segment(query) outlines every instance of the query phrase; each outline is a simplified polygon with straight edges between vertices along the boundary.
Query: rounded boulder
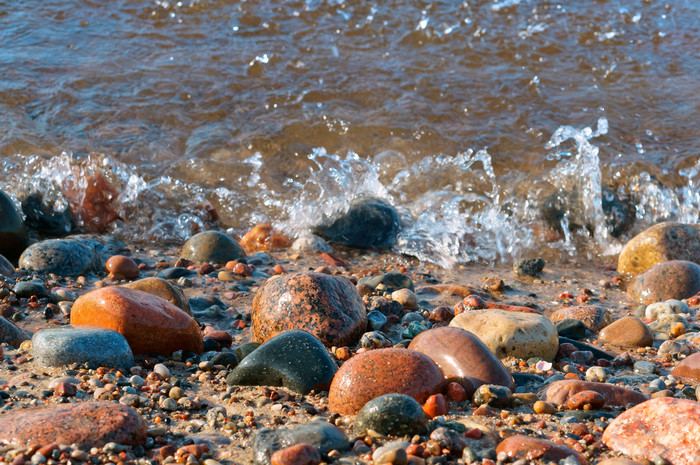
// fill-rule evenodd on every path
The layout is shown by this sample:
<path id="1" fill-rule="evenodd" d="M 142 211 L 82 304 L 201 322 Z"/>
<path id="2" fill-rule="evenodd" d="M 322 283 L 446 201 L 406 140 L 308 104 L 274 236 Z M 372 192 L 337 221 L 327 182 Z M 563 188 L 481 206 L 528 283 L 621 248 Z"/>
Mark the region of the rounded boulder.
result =
<path id="1" fill-rule="evenodd" d="M 693 262 L 676 260 L 660 263 L 635 278 L 628 287 L 627 292 L 630 298 L 636 302 L 647 305 L 672 299 L 680 300 L 691 297 L 700 291 L 700 266 Z"/>
<path id="2" fill-rule="evenodd" d="M 690 225 L 671 222 L 664 222 L 651 227 L 631 239 L 624 247 L 619 256 L 618 263 L 618 272 L 635 275 L 645 272 L 660 263 L 675 260 L 686 260 L 700 264 L 700 231 L 697 225 Z"/>
<path id="3" fill-rule="evenodd" d="M 193 262 L 213 262 L 218 264 L 222 264 L 245 257 L 246 255 L 242 248 L 235 240 L 225 233 L 217 231 L 206 231 L 193 235 L 184 245 L 180 257 Z"/>

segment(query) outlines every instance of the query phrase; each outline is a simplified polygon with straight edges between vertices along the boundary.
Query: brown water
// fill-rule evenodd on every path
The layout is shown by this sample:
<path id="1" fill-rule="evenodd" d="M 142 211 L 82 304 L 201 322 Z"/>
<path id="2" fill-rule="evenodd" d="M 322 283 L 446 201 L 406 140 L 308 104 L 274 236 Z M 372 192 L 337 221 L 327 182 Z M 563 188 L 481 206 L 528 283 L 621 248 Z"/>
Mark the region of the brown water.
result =
<path id="1" fill-rule="evenodd" d="M 110 229 L 127 239 L 181 240 L 206 223 L 208 213 L 199 206 L 209 201 L 218 211 L 221 225 L 241 232 L 257 221 L 269 220 L 293 234 L 347 206 L 354 196 L 370 194 L 390 200 L 401 212 L 405 228 L 398 250 L 444 265 L 475 260 L 506 261 L 536 252 L 561 259 L 611 256 L 631 233 L 663 218 L 697 222 L 700 194 L 697 189 L 699 144 L 700 2 L 655 0 L 554 2 L 533 0 L 473 1 L 205 1 L 0 1 L 0 162 L 4 170 L 0 188 L 20 198 L 31 190 L 46 191 L 45 202 L 60 210 L 66 206 L 62 188 L 67 180 L 102 171 L 115 187 L 120 218 Z M 605 224 L 602 187 L 608 188 L 627 204 L 633 226 L 616 239 Z M 553 224 L 542 221 L 542 204 L 556 191 L 567 200 Z"/>

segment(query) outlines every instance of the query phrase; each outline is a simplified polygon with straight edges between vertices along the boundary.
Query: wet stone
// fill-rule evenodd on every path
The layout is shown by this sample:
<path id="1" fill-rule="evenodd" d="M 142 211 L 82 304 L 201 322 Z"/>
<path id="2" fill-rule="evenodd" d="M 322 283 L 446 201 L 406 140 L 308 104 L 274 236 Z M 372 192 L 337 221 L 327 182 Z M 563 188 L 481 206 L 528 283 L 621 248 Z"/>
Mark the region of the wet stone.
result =
<path id="1" fill-rule="evenodd" d="M 603 328 L 599 335 L 599 341 L 616 346 L 624 348 L 650 347 L 653 343 L 653 335 L 647 325 L 642 322 L 639 318 L 631 316 L 626 316 Z"/>
<path id="2" fill-rule="evenodd" d="M 435 442 L 443 449 L 449 450 L 452 454 L 457 456 L 461 455 L 466 444 L 463 440 L 464 435 L 445 427 L 437 427 L 430 435 L 430 439 Z"/>
<path id="3" fill-rule="evenodd" d="M 367 321 L 368 327 L 373 330 L 380 331 L 386 324 L 388 320 L 386 316 L 382 313 L 378 311 L 372 311 L 367 314 Z"/>
<path id="4" fill-rule="evenodd" d="M 27 228 L 36 231 L 45 236 L 59 237 L 69 234 L 74 227 L 75 221 L 67 207 L 64 211 L 58 211 L 45 204 L 41 194 L 37 193 L 32 193 L 21 200 L 21 209 L 25 216 L 25 223 Z"/>
<path id="5" fill-rule="evenodd" d="M 503 386 L 489 385 L 485 384 L 478 387 L 473 396 L 474 403 L 478 405 L 487 405 L 492 407 L 507 408 L 511 406 L 513 402 L 513 396 L 511 390 Z"/>
<path id="6" fill-rule="evenodd" d="M 687 261 L 668 261 L 657 265 L 635 278 L 628 287 L 627 292 L 632 301 L 641 303 L 646 305 L 671 299 L 683 299 L 691 297 L 700 291 L 700 268 L 698 264 Z"/>
<path id="7" fill-rule="evenodd" d="M 401 289 L 408 289 L 415 292 L 413 280 L 412 282 L 411 278 L 401 273 L 394 272 L 391 272 L 369 277 L 361 278 L 358 283 L 366 284 L 376 289 L 381 284 L 386 291 L 392 293 Z"/>
<path id="8" fill-rule="evenodd" d="M 644 360 L 641 360 L 634 363 L 634 370 L 640 373 L 651 374 L 656 373 L 657 369 L 656 365 L 652 362 Z"/>
<path id="9" fill-rule="evenodd" d="M 387 316 L 394 315 L 400 317 L 404 316 L 404 307 L 399 303 L 393 300 L 381 297 L 373 297 L 371 300 L 370 305 L 368 310 L 371 312 L 376 311 L 381 313 Z"/>
<path id="10" fill-rule="evenodd" d="M 581 321 L 591 332 L 596 333 L 606 326 L 613 322 L 613 318 L 612 314 L 602 307 L 596 306 L 575 306 L 573 307 L 567 307 L 557 310 L 550 316 L 550 320 L 554 323 L 568 319 L 575 319 Z"/>
<path id="11" fill-rule="evenodd" d="M 20 345 L 23 341 L 27 339 L 27 335 L 22 330 L 12 323 L 0 315 L 0 343 L 6 343 L 12 346 L 16 347 Z"/>
<path id="12" fill-rule="evenodd" d="M 110 275 L 116 279 L 134 279 L 138 277 L 140 273 L 138 266 L 132 259 L 123 255 L 114 255 L 107 260 L 105 264 L 105 269 Z"/>
<path id="13" fill-rule="evenodd" d="M 414 321 L 409 323 L 405 330 L 403 331 L 401 335 L 403 339 L 412 339 L 421 333 L 428 329 L 422 322 Z"/>
<path id="14" fill-rule="evenodd" d="M 326 454 L 333 450 L 343 450 L 349 448 L 350 444 L 345 434 L 338 428 L 325 421 L 314 421 L 294 426 L 290 428 L 282 427 L 274 429 L 268 428 L 263 428 L 258 431 L 253 441 L 253 453 L 255 465 L 271 465 L 270 458 L 274 452 L 296 444 L 308 444 L 318 449 L 321 454 Z"/>
<path id="15" fill-rule="evenodd" d="M 545 264 L 545 260 L 542 258 L 527 258 L 516 261 L 513 265 L 513 271 L 518 275 L 536 276 L 542 272 L 544 268 Z"/>
<path id="16" fill-rule="evenodd" d="M 75 277 L 102 269 L 100 257 L 93 248 L 77 240 L 69 239 L 53 239 L 39 242 L 31 245 L 23 252 L 19 260 L 19 267 L 42 273 L 50 273 L 58 275 Z"/>
<path id="17" fill-rule="evenodd" d="M 320 391 L 327 390 L 337 370 L 337 366 L 323 345 L 316 337 L 304 331 L 294 330 L 282 333 L 262 345 L 243 359 L 239 365 L 228 375 L 227 380 L 228 385 L 256 385 L 281 386 L 302 394 L 306 394 L 312 390 Z"/>
<path id="18" fill-rule="evenodd" d="M 231 237 L 223 232 L 215 231 L 206 231 L 193 235 L 184 245 L 180 257 L 193 262 L 200 263 L 212 263 L 222 264 L 247 256 L 240 245 Z"/>
<path id="19" fill-rule="evenodd" d="M 99 234 L 75 234 L 66 237 L 66 239 L 75 240 L 84 244 L 94 249 L 97 253 L 101 263 L 105 263 L 111 256 L 119 254 L 129 253 L 128 248 L 118 239 L 111 235 Z"/>
<path id="20" fill-rule="evenodd" d="M 325 253 L 329 253 L 332 251 L 332 247 L 322 238 L 312 234 L 308 234 L 298 238 L 291 244 L 290 250 L 294 252 L 311 253 L 318 254 Z"/>
<path id="21" fill-rule="evenodd" d="M 609 353 L 589 344 L 579 341 L 559 336 L 559 344 L 569 343 L 573 345 L 577 349 L 581 351 L 590 351 L 594 356 L 597 359 L 613 360 L 614 356 Z"/>
<path id="22" fill-rule="evenodd" d="M 131 350 L 124 336 L 115 331 L 107 329 L 94 327 L 78 327 L 64 326 L 56 328 L 49 328 L 38 331 L 32 336 L 32 354 L 35 360 L 39 365 L 47 367 L 56 367 L 75 363 L 79 364 L 86 363 L 93 368 L 102 367 L 130 368 L 134 363 L 134 358 Z"/>
<path id="23" fill-rule="evenodd" d="M 605 399 L 605 404 L 611 406 L 624 407 L 630 404 L 637 404 L 643 402 L 648 399 L 645 395 L 637 391 L 612 384 L 612 378 L 606 383 L 601 383 L 576 380 L 564 380 L 552 382 L 540 392 L 540 399 L 558 405 L 566 404 L 571 397 L 583 391 L 594 391 L 602 395 Z"/>
<path id="24" fill-rule="evenodd" d="M 387 394 L 375 398 L 366 403 L 357 416 L 354 426 L 354 433 L 358 435 L 364 434 L 370 429 L 384 435 L 392 435 L 399 436 L 421 434 L 427 430 L 428 421 L 419 403 L 411 397 L 403 394 Z"/>
<path id="25" fill-rule="evenodd" d="M 42 283 L 33 281 L 21 281 L 16 284 L 13 290 L 17 297 L 22 298 L 29 298 L 33 296 L 42 297 L 46 296 L 46 288 Z"/>
<path id="26" fill-rule="evenodd" d="M 10 261 L 7 258 L 0 254 L 0 276 L 4 276 L 11 277 L 14 273 L 14 267 Z"/>
<path id="27" fill-rule="evenodd" d="M 567 399 L 566 406 L 571 410 L 597 410 L 602 408 L 605 404 L 605 397 L 601 394 L 595 391 L 589 390 L 584 390 L 576 393 Z"/>
<path id="28" fill-rule="evenodd" d="M 313 232 L 331 242 L 350 247 L 366 249 L 389 249 L 393 247 L 401 230 L 401 223 L 397 212 L 392 206 L 382 200 L 371 198 L 365 198 L 353 203 L 347 212 L 327 223 L 317 226 Z"/>
<path id="29" fill-rule="evenodd" d="M 376 449 L 372 454 L 372 460 L 377 464 L 407 465 L 408 456 L 407 449 L 412 444 L 407 441 L 391 441 Z"/>
<path id="30" fill-rule="evenodd" d="M 262 345 L 259 343 L 253 342 L 249 342 L 239 346 L 235 349 L 235 353 L 239 360 L 241 361 Z"/>
<path id="31" fill-rule="evenodd" d="M 679 378 L 692 381 L 694 383 L 700 383 L 700 352 L 696 352 L 683 360 L 672 370 L 671 374 L 676 377 Z"/>
<path id="32" fill-rule="evenodd" d="M 662 343 L 658 350 L 658 355 L 674 355 L 678 354 L 683 355 L 689 355 L 692 349 L 688 344 L 683 341 L 667 340 Z"/>
<path id="33" fill-rule="evenodd" d="M 28 245 L 28 237 L 24 223 L 11 198 L 0 190 L 0 254 L 15 263 L 16 261 Z"/>
<path id="34" fill-rule="evenodd" d="M 190 314 L 190 307 L 187 299 L 179 286 L 164 279 L 156 277 L 148 277 L 122 285 L 127 288 L 142 291 L 159 297 L 166 300 L 181 309 L 186 313 Z"/>
<path id="35" fill-rule="evenodd" d="M 575 460 L 574 464 L 583 465 L 588 464 L 584 457 L 569 447 L 545 440 L 533 438 L 522 435 L 514 435 L 502 441 L 496 449 L 497 453 L 504 452 L 509 459 L 513 460 L 524 459 L 529 461 L 538 459 L 557 462 L 572 456 Z"/>
<path id="36" fill-rule="evenodd" d="M 665 222 L 654 225 L 633 238 L 625 245 L 619 256 L 618 263 L 618 272 L 635 275 L 646 271 L 660 263 L 676 260 L 686 260 L 691 262 L 700 263 L 700 233 L 696 226 L 670 222 Z"/>
<path id="37" fill-rule="evenodd" d="M 270 460 L 272 465 L 317 465 L 322 460 L 318 449 L 308 444 L 301 443 L 279 450 L 272 455 Z"/>
<path id="38" fill-rule="evenodd" d="M 392 342 L 385 334 L 380 331 L 371 331 L 363 334 L 361 338 L 360 343 L 361 347 L 368 350 L 390 347 L 392 346 Z"/>
<path id="39" fill-rule="evenodd" d="M 235 353 L 231 352 L 220 352 L 213 357 L 210 361 L 213 366 L 219 365 L 223 366 L 227 368 L 234 368 L 239 364 L 239 360 Z"/>
<path id="40" fill-rule="evenodd" d="M 180 267 L 170 267 L 172 268 L 167 268 L 159 272 L 156 277 L 161 279 L 168 280 L 173 280 L 178 279 L 184 277 L 195 276 L 197 272 Z"/>
<path id="41" fill-rule="evenodd" d="M 591 333 L 582 321 L 575 319 L 568 318 L 563 320 L 556 322 L 555 326 L 558 334 L 560 336 L 566 337 L 578 340 L 588 337 Z"/>

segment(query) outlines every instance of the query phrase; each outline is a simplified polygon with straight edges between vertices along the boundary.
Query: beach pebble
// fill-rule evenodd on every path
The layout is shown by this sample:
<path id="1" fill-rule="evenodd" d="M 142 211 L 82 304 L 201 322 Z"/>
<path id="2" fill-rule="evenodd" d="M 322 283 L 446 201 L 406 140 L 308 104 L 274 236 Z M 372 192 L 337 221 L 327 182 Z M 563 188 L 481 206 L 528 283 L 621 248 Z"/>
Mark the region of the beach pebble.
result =
<path id="1" fill-rule="evenodd" d="M 374 310 L 367 313 L 367 321 L 368 327 L 373 330 L 378 331 L 382 329 L 387 323 L 387 318 L 384 314 L 379 311 Z"/>
<path id="2" fill-rule="evenodd" d="M 677 378 L 689 380 L 694 384 L 700 383 L 700 352 L 696 352 L 683 359 L 670 373 Z"/>
<path id="3" fill-rule="evenodd" d="M 28 238 L 26 229 L 24 223 L 11 198 L 0 190 L 0 254 L 13 262 L 17 260 L 28 245 Z"/>
<path id="4" fill-rule="evenodd" d="M 487 405 L 492 407 L 507 408 L 511 406 L 513 402 L 513 395 L 510 389 L 508 387 L 485 384 L 477 388 L 473 396 L 473 402 L 477 405 Z"/>
<path id="5" fill-rule="evenodd" d="M 255 465 L 271 465 L 271 456 L 277 451 L 296 444 L 307 444 L 317 449 L 322 454 L 327 454 L 333 450 L 343 450 L 349 448 L 350 444 L 345 434 L 338 428 L 325 421 L 312 421 L 289 427 L 281 427 L 273 429 L 267 427 L 259 429 L 253 441 L 253 457 Z"/>
<path id="6" fill-rule="evenodd" d="M 401 289 L 408 289 L 415 292 L 413 280 L 405 274 L 394 272 L 389 272 L 382 274 L 359 279 L 359 283 L 366 284 L 376 289 L 381 285 L 386 292 L 392 293 Z"/>
<path id="7" fill-rule="evenodd" d="M 391 294 L 391 299 L 397 302 L 406 310 L 414 310 L 418 308 L 418 301 L 416 296 L 414 292 L 409 289 L 399 289 Z"/>
<path id="8" fill-rule="evenodd" d="M 470 332 L 456 327 L 439 327 L 421 333 L 412 340 L 409 349 L 418 351 L 430 357 L 442 370 L 446 379 L 456 379 L 469 378 L 475 389 L 483 384 L 491 384 L 514 388 L 512 377 L 498 357 L 478 338 Z M 473 393 L 467 393 L 470 397 Z"/>
<path id="9" fill-rule="evenodd" d="M 332 250 L 331 246 L 321 237 L 312 234 L 308 234 L 300 237 L 295 240 L 290 247 L 290 251 L 301 253 L 313 253 L 317 254 L 326 253 L 330 253 Z"/>
<path id="10" fill-rule="evenodd" d="M 116 279 L 133 279 L 138 278 L 140 272 L 136 263 L 130 258 L 123 255 L 114 255 L 107 260 L 105 264 L 105 269 L 110 275 L 112 277 Z"/>
<path id="11" fill-rule="evenodd" d="M 550 403 L 539 400 L 533 404 L 533 411 L 538 414 L 555 414 L 557 411 L 557 407 Z"/>
<path id="12" fill-rule="evenodd" d="M 570 396 L 566 403 L 567 408 L 571 410 L 597 410 L 602 408 L 605 404 L 605 397 L 601 394 L 595 391 L 589 390 L 584 390 Z"/>
<path id="13" fill-rule="evenodd" d="M 700 265 L 687 261 L 669 261 L 658 264 L 636 277 L 628 286 L 627 293 L 632 301 L 647 305 L 672 299 L 682 299 L 691 297 L 700 291 Z"/>
<path id="14" fill-rule="evenodd" d="M 525 359 L 540 357 L 551 362 L 557 354 L 559 343 L 557 332 L 551 321 L 544 316 L 532 313 L 514 312 L 503 310 L 489 309 L 487 310 L 475 310 L 459 314 L 450 323 L 450 327 L 457 327 L 471 332 L 476 336 L 499 358 L 514 357 Z"/>
<path id="15" fill-rule="evenodd" d="M 676 355 L 674 354 L 689 355 L 692 349 L 686 342 L 677 340 L 667 340 L 662 343 L 658 350 L 658 355 Z"/>
<path id="16" fill-rule="evenodd" d="M 36 362 L 41 366 L 52 367 L 67 365 L 76 363 L 80 364 L 85 363 L 94 368 L 101 367 L 114 367 L 127 368 L 132 366 L 134 362 L 133 354 L 124 336 L 115 331 L 107 329 L 94 327 L 79 327 L 63 326 L 61 327 L 43 329 L 33 334 L 31 352 Z"/>
<path id="17" fill-rule="evenodd" d="M 619 256 L 618 263 L 618 272 L 635 275 L 646 271 L 660 263 L 675 260 L 686 260 L 700 264 L 700 232 L 696 226 L 670 222 L 663 222 L 650 227 L 630 240 L 624 247 Z"/>
<path id="18" fill-rule="evenodd" d="M 557 462 L 571 457 L 575 460 L 572 464 L 587 465 L 586 459 L 576 451 L 566 446 L 542 439 L 534 438 L 523 435 L 515 435 L 507 438 L 500 442 L 496 449 L 497 453 L 505 453 L 506 457 L 513 461 L 520 459 L 524 459 L 529 461 L 539 459 L 545 461 L 552 461 Z"/>
<path id="19" fill-rule="evenodd" d="M 590 335 L 590 331 L 582 321 L 570 318 L 567 318 L 555 323 L 556 330 L 559 336 L 580 340 Z"/>
<path id="20" fill-rule="evenodd" d="M 412 397 L 402 394 L 391 393 L 379 396 L 366 403 L 358 413 L 354 425 L 354 433 L 358 435 L 366 434 L 370 429 L 384 435 L 404 436 L 424 433 L 428 427 L 428 420 L 419 403 Z"/>
<path id="21" fill-rule="evenodd" d="M 318 449 L 308 444 L 302 443 L 280 449 L 270 457 L 271 465 L 317 465 L 322 460 Z"/>
<path id="22" fill-rule="evenodd" d="M 8 412 L 0 416 L 0 442 L 7 442 L 23 447 L 41 446 L 52 443 L 63 444 L 74 444 L 87 447 L 101 447 L 110 442 L 133 446 L 144 445 L 146 440 L 146 424 L 138 413 L 129 407 L 114 403 L 98 402 L 82 402 L 73 404 L 66 404 Z"/>
<path id="23" fill-rule="evenodd" d="M 615 321 L 604 328 L 599 334 L 599 341 L 615 346 L 623 348 L 628 348 L 647 347 L 653 345 L 653 335 L 648 326 L 638 318 L 633 316 L 626 316 Z"/>
<path id="24" fill-rule="evenodd" d="M 0 316 L 0 343 L 6 343 L 12 346 L 17 347 L 28 338 L 24 331 L 19 328 L 11 322 L 4 318 L 5 317 Z"/>
<path id="25" fill-rule="evenodd" d="M 112 329 L 124 335 L 135 355 L 154 353 L 162 355 L 169 355 L 178 350 L 203 353 L 202 337 L 197 323 L 193 318 L 171 303 L 152 294 L 119 286 L 109 286 L 89 292 L 76 300 L 71 310 L 70 321 L 71 325 L 88 325 Z"/>
<path id="26" fill-rule="evenodd" d="M 360 340 L 360 346 L 365 349 L 369 350 L 390 347 L 393 345 L 391 341 L 383 332 L 379 331 L 371 331 L 363 334 Z"/>
<path id="27" fill-rule="evenodd" d="M 675 465 L 697 465 L 700 461 L 700 403 L 691 400 L 661 397 L 646 401 L 622 413 L 609 424 L 603 435 L 603 442 L 611 449 L 633 457 L 643 457 L 650 460 L 658 456 Z"/>
<path id="28" fill-rule="evenodd" d="M 657 319 L 664 315 L 683 314 L 687 314 L 691 313 L 690 308 L 683 302 L 675 299 L 671 299 L 664 302 L 658 302 L 648 305 L 645 310 L 645 317 L 651 319 Z"/>
<path id="29" fill-rule="evenodd" d="M 643 465 L 639 462 L 635 461 L 625 458 L 618 457 L 614 458 L 611 458 L 600 461 L 597 465 Z"/>
<path id="30" fill-rule="evenodd" d="M 66 239 L 75 240 L 94 249 L 97 253 L 101 264 L 106 262 L 113 255 L 128 253 L 128 250 L 124 244 L 118 239 L 111 235 L 99 234 L 75 234 L 66 237 Z M 98 270 L 98 271 L 102 269 L 101 265 Z"/>
<path id="31" fill-rule="evenodd" d="M 386 316 L 394 315 L 398 317 L 403 317 L 405 313 L 404 307 L 398 302 L 394 300 L 382 297 L 373 296 L 370 301 L 368 311 L 373 312 L 379 312 Z M 424 319 L 421 317 L 418 321 L 422 321 Z"/>
<path id="32" fill-rule="evenodd" d="M 22 298 L 29 298 L 33 296 L 42 297 L 46 296 L 47 292 L 45 287 L 42 282 L 34 281 L 19 281 L 15 286 L 13 290 L 17 297 Z"/>
<path id="33" fill-rule="evenodd" d="M 205 231 L 194 235 L 184 244 L 180 257 L 195 263 L 207 263 L 211 262 L 219 264 L 225 264 L 230 261 L 245 257 L 245 253 L 241 247 L 235 240 L 225 233 L 217 231 Z"/>
<path id="34" fill-rule="evenodd" d="M 49 200 L 46 204 L 40 193 L 34 192 L 21 199 L 21 208 L 22 212 L 25 216 L 25 224 L 28 229 L 37 231 L 44 236 L 58 237 L 67 235 L 74 227 L 75 222 L 69 209 L 67 207 L 62 211 L 55 210 Z"/>
<path id="35" fill-rule="evenodd" d="M 235 369 L 231 371 L 227 378 L 227 384 L 232 385 L 257 385 L 280 386 L 305 395 L 312 390 L 320 391 L 327 390 L 337 370 L 337 366 L 321 342 L 314 336 L 308 332 L 297 330 L 291 330 L 280 334 L 266 342 L 242 360 Z"/>
<path id="36" fill-rule="evenodd" d="M 14 267 L 10 261 L 5 257 L 1 254 L 0 255 L 0 275 L 2 276 L 11 277 L 14 273 Z"/>
<path id="37" fill-rule="evenodd" d="M 75 277 L 102 269 L 101 260 L 95 249 L 78 240 L 67 239 L 54 239 L 42 241 L 31 245 L 23 252 L 19 260 L 19 267 L 42 273 L 50 273 L 58 275 Z"/>
<path id="38" fill-rule="evenodd" d="M 439 427 L 431 432 L 430 439 L 438 444 L 440 448 L 449 450 L 453 455 L 460 456 L 466 444 L 466 442 L 462 439 L 464 436 L 453 430 L 445 427 Z"/>
<path id="39" fill-rule="evenodd" d="M 244 250 L 248 253 L 266 252 L 272 250 L 288 248 L 291 244 L 290 239 L 285 235 L 279 231 L 275 230 L 269 223 L 263 223 L 255 226 L 241 238 L 240 244 Z"/>
<path id="40" fill-rule="evenodd" d="M 606 405 L 620 407 L 624 407 L 630 404 L 637 404 L 645 401 L 649 398 L 638 391 L 607 383 L 601 383 L 576 380 L 562 380 L 553 382 L 546 387 L 540 394 L 540 399 L 554 404 L 558 406 L 566 404 L 571 397 L 583 391 L 594 391 L 600 394 L 604 397 Z"/>
<path id="41" fill-rule="evenodd" d="M 536 276 L 542 272 L 544 268 L 545 264 L 545 260 L 542 258 L 524 258 L 516 261 L 513 265 L 513 271 L 518 275 Z"/>
<path id="42" fill-rule="evenodd" d="M 257 342 L 264 342 L 285 330 L 299 329 L 307 331 L 317 337 L 327 346 L 341 346 L 354 344 L 365 331 L 366 323 L 366 313 L 365 306 L 354 285 L 346 278 L 311 272 L 281 275 L 266 282 L 257 292 L 253 301 L 251 317 L 253 339 Z"/>
<path id="43" fill-rule="evenodd" d="M 608 377 L 608 375 L 604 368 L 599 366 L 594 366 L 587 369 L 585 376 L 586 381 L 593 382 L 605 382 Z"/>
<path id="44" fill-rule="evenodd" d="M 398 393 L 409 395 L 422 404 L 428 397 L 436 392 L 443 382 L 443 375 L 438 366 L 428 357 L 418 352 L 406 349 L 388 348 L 363 352 L 352 357 L 341 366 L 333 380 L 329 393 L 329 407 L 331 411 L 343 414 L 355 414 L 369 401 L 383 394 Z"/>
<path id="45" fill-rule="evenodd" d="M 577 306 L 561 308 L 550 315 L 550 320 L 555 323 L 568 319 L 573 319 L 581 321 L 591 332 L 596 333 L 606 326 L 613 322 L 613 317 L 611 313 L 602 307 L 589 305 L 590 306 Z"/>
<path id="46" fill-rule="evenodd" d="M 331 242 L 350 247 L 366 249 L 390 249 L 396 242 L 398 235 L 401 231 L 401 221 L 394 207 L 384 201 L 373 198 L 364 198 L 351 203 L 349 210 L 327 223 L 316 226 L 313 232 Z"/>
<path id="47" fill-rule="evenodd" d="M 392 441 L 378 448 L 373 452 L 372 457 L 373 462 L 377 464 L 406 465 L 408 458 L 406 449 L 411 445 L 408 441 Z"/>

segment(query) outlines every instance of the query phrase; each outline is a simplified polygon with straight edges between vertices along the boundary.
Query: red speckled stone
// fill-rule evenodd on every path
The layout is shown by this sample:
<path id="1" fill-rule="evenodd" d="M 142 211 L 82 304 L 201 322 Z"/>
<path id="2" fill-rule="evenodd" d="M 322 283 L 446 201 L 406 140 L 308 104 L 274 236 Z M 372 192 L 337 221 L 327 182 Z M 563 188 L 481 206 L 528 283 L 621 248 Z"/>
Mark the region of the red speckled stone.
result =
<path id="1" fill-rule="evenodd" d="M 693 384 L 700 383 L 700 352 L 696 352 L 684 359 L 675 367 L 671 373 L 674 376 L 688 380 L 691 380 Z"/>
<path id="2" fill-rule="evenodd" d="M 497 453 L 505 452 L 511 460 L 516 460 L 520 459 L 531 460 L 542 459 L 540 460 L 558 461 L 566 458 L 572 456 L 578 461 L 580 465 L 586 465 L 587 461 L 583 456 L 569 447 L 545 440 L 533 438 L 523 435 L 515 435 L 509 437 L 498 444 L 496 449 Z"/>
<path id="3" fill-rule="evenodd" d="M 574 306 L 562 308 L 554 312 L 549 318 L 554 323 L 568 319 L 575 319 L 581 321 L 591 331 L 595 333 L 614 321 L 612 314 L 604 308 L 597 306 Z"/>
<path id="4" fill-rule="evenodd" d="M 580 410 L 584 409 L 586 405 L 589 405 L 591 409 L 597 410 L 603 407 L 605 403 L 605 397 L 601 394 L 595 391 L 588 390 L 584 390 L 569 397 L 567 401 L 567 407 L 572 410 Z"/>
<path id="5" fill-rule="evenodd" d="M 109 442 L 114 442 L 126 445 L 144 445 L 147 437 L 146 426 L 140 415 L 130 407 L 115 403 L 97 402 L 83 402 L 72 404 L 63 404 L 47 407 L 16 411 L 0 415 L 0 443 L 7 443 L 22 447 L 40 446 L 53 443 L 60 444 L 77 444 L 89 447 L 100 447 Z"/>
<path id="6" fill-rule="evenodd" d="M 649 400 L 626 411 L 613 420 L 603 434 L 603 442 L 611 449 L 635 457 L 643 457 L 651 460 L 658 455 L 674 465 L 700 465 L 700 403 L 690 400 L 664 397 Z"/>
<path id="7" fill-rule="evenodd" d="M 307 331 L 317 337 L 327 346 L 342 346 L 354 344 L 365 331 L 366 323 L 366 310 L 361 298 L 354 285 L 346 278 L 311 272 L 283 275 L 267 282 L 259 289 L 254 298 L 252 308 L 252 327 L 253 337 L 256 342 L 264 342 L 284 331 L 296 329 Z"/>
<path id="8" fill-rule="evenodd" d="M 675 260 L 658 264 L 634 279 L 628 287 L 627 292 L 630 298 L 634 301 L 646 305 L 671 299 L 683 299 L 691 297 L 700 291 L 700 266 L 694 262 Z"/>
<path id="9" fill-rule="evenodd" d="M 422 405 L 428 397 L 438 391 L 443 382 L 443 375 L 438 366 L 424 354 L 412 350 L 395 348 L 386 348 L 367 351 L 354 356 L 342 365 L 333 379 L 329 392 L 329 408 L 334 412 L 342 414 L 356 414 L 368 401 L 385 394 L 398 393 L 413 397 Z"/>
<path id="10" fill-rule="evenodd" d="M 512 377 L 500 360 L 483 342 L 470 332 L 457 327 L 439 327 L 418 334 L 409 345 L 409 349 L 418 351 L 430 357 L 442 370 L 446 379 L 462 378 L 466 377 L 470 379 L 475 389 L 484 384 L 493 384 L 514 388 Z"/>
<path id="11" fill-rule="evenodd" d="M 178 350 L 203 353 L 203 342 L 199 328 L 195 320 L 176 306 L 161 298 L 148 293 L 119 286 L 111 286 L 92 291 L 77 299 L 72 308 L 70 319 L 72 325 L 85 325 L 102 327 L 112 329 L 122 334 L 126 339 L 135 355 L 152 353 L 164 355 L 169 355 Z"/>
<path id="12" fill-rule="evenodd" d="M 646 401 L 648 397 L 637 391 L 606 383 L 590 382 L 578 380 L 563 380 L 553 382 L 540 393 L 540 399 L 558 405 L 565 404 L 572 396 L 583 391 L 594 391 L 602 395 L 605 399 L 605 404 L 611 406 L 619 406 L 623 407 L 631 403 L 636 404 Z"/>
<path id="13" fill-rule="evenodd" d="M 272 465 L 317 465 L 321 460 L 320 454 L 317 448 L 305 443 L 301 443 L 288 447 L 284 448 L 273 453 L 270 460 Z"/>
<path id="14" fill-rule="evenodd" d="M 121 255 L 114 255 L 108 259 L 105 265 L 105 270 L 113 277 L 117 279 L 134 279 L 138 277 L 140 272 L 136 263 L 131 258 Z"/>

